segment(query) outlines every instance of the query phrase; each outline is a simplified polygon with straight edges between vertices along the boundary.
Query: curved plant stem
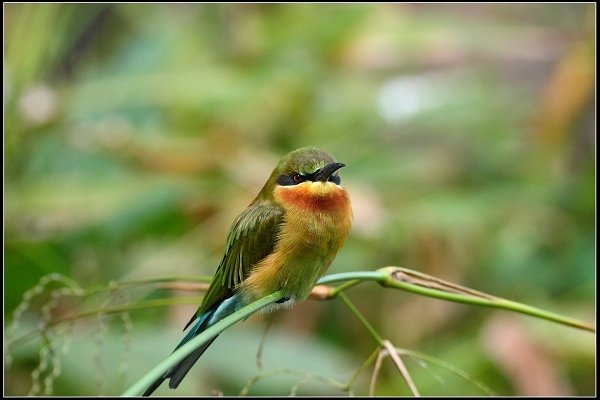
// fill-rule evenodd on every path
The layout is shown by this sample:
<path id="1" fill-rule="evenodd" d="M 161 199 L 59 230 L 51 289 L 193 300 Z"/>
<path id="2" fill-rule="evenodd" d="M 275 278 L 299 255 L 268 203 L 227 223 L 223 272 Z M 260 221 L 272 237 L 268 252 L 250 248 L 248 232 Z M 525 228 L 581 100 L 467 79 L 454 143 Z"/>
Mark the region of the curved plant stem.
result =
<path id="1" fill-rule="evenodd" d="M 372 271 L 364 271 L 335 274 L 324 277 L 317 283 L 322 285 L 340 282 L 347 282 L 332 290 L 332 297 L 339 296 L 369 331 L 379 345 L 383 346 L 383 340 L 345 295 L 344 290 L 366 281 L 374 281 L 385 287 L 400 289 L 422 295 L 455 302 L 505 309 L 525 314 L 585 330 L 595 332 L 595 328 L 586 323 L 520 303 L 504 299 L 477 291 L 412 270 L 398 267 L 387 267 Z M 280 300 L 283 296 L 283 292 L 276 292 L 245 307 L 219 322 L 181 347 L 153 369 L 124 393 L 125 396 L 138 395 L 152 382 L 167 370 L 183 359 L 196 348 L 224 329 L 243 319 L 265 306 Z M 128 284 L 140 284 L 151 283 L 137 281 Z M 152 280 L 153 284 L 160 280 Z"/>
<path id="2" fill-rule="evenodd" d="M 227 317 L 221 320 L 195 337 L 172 353 L 170 356 L 160 363 L 123 393 L 123 396 L 138 396 L 153 382 L 157 379 L 169 369 L 177 364 L 201 345 L 211 339 L 216 335 L 235 323 L 240 321 L 262 308 L 278 301 L 284 297 L 283 291 L 278 291 L 254 302 L 233 313 Z"/>
<path id="3" fill-rule="evenodd" d="M 513 311 L 584 330 L 595 332 L 595 328 L 590 324 L 558 314 L 520 303 L 504 299 L 458 285 L 426 274 L 403 268 L 391 266 L 379 269 L 375 271 L 369 271 L 351 272 L 329 275 L 319 280 L 318 284 L 324 285 L 333 283 L 359 280 L 364 281 L 374 281 L 385 287 L 399 289 L 426 296 L 454 302 L 497 308 Z"/>
<path id="4" fill-rule="evenodd" d="M 524 304 L 494 296 L 458 285 L 435 277 L 405 268 L 391 266 L 372 271 L 363 271 L 342 273 L 325 276 L 317 282 L 318 286 L 342 282 L 336 286 L 322 286 L 321 294 L 314 297 L 323 300 L 339 296 L 379 344 L 380 348 L 386 347 L 383 339 L 345 295 L 347 289 L 367 281 L 374 281 L 385 287 L 404 290 L 410 292 L 443 300 L 488 307 L 503 309 L 528 315 L 595 333 L 595 327 L 591 324 Z M 181 347 L 126 391 L 124 395 L 138 395 L 152 382 L 167 370 L 184 358 L 196 348 L 223 330 L 237 322 L 244 319 L 261 308 L 280 300 L 284 296 L 282 292 L 276 292 L 245 307 L 219 322 Z M 164 306 L 182 302 L 186 303 L 191 301 L 198 302 L 199 298 L 181 298 L 179 299 L 157 299 L 145 301 L 139 303 L 100 308 L 48 322 L 41 328 L 9 342 L 9 347 L 22 343 L 38 334 L 43 334 L 45 329 L 64 323 L 72 323 L 74 320 L 100 314 L 119 313 L 135 309 Z M 83 299 L 105 291 L 115 291 L 132 287 L 181 281 L 196 282 L 210 282 L 211 278 L 203 276 L 187 277 L 176 276 L 120 282 L 111 281 L 107 284 L 83 289 L 70 280 L 65 283 L 72 292 L 65 292 L 64 296 L 74 296 Z M 376 380 L 377 366 L 373 375 Z M 374 360 L 372 355 L 370 363 Z"/>

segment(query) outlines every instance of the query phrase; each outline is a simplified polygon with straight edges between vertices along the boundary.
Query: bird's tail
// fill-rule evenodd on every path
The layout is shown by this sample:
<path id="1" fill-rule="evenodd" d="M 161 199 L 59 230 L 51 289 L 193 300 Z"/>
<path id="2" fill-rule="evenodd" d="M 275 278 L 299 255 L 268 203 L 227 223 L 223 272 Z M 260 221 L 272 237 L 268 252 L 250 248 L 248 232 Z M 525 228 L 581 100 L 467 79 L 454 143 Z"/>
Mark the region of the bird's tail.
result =
<path id="1" fill-rule="evenodd" d="M 174 351 L 205 330 L 238 309 L 239 301 L 238 295 L 235 294 L 207 311 L 199 317 L 197 321 L 183 339 L 177 346 Z M 165 374 L 154 381 L 146 390 L 142 396 L 149 396 L 161 385 L 163 381 L 170 378 L 169 385 L 171 389 L 177 388 L 180 383 L 192 367 L 200 357 L 218 336 L 218 334 L 195 350 L 175 366 L 169 369 Z"/>

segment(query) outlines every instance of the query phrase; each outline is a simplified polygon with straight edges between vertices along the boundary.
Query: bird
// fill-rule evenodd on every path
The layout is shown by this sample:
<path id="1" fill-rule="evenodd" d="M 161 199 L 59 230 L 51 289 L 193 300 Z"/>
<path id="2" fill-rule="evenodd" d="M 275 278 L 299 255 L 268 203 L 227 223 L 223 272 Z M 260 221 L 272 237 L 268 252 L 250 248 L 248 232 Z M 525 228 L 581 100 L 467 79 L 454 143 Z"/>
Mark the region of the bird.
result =
<path id="1" fill-rule="evenodd" d="M 244 211 L 239 214 L 232 224 L 226 242 L 224 253 L 208 289 L 197 311 L 183 329 L 192 326 L 175 350 L 217 322 L 254 301 L 280 290 L 284 293 L 284 297 L 275 304 L 265 307 L 271 311 L 290 306 L 307 298 L 316 282 L 327 271 L 349 234 L 353 214 L 349 194 L 342 185 L 338 170 L 346 165 L 339 162 L 328 152 L 312 147 L 303 147 L 290 152 L 281 159 L 256 197 Z M 217 335 L 196 349 L 179 363 L 165 372 L 146 389 L 143 396 L 149 396 L 168 378 L 170 389 L 175 389 L 200 357 L 215 339 Z"/>

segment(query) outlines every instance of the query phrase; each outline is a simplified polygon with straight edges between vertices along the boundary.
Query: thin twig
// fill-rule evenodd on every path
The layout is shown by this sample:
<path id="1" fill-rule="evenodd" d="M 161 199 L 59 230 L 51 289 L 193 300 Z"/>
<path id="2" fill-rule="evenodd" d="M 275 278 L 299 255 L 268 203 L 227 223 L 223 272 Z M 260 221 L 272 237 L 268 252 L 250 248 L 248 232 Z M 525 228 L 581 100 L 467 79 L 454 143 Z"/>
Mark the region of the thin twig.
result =
<path id="1" fill-rule="evenodd" d="M 371 363 L 373 363 L 381 350 L 378 346 L 372 353 L 365 361 L 354 373 L 347 382 L 346 385 L 348 389 L 348 394 L 353 397 L 353 392 L 352 387 L 354 384 L 354 382 L 362 371 L 368 367 Z"/>
<path id="2" fill-rule="evenodd" d="M 73 315 L 57 319 L 50 322 L 45 326 L 25 334 L 9 342 L 7 346 L 11 347 L 20 345 L 40 334 L 43 329 L 50 328 L 60 324 L 69 322 L 97 315 L 101 313 L 106 314 L 113 314 L 140 309 L 171 306 L 182 304 L 197 304 L 203 298 L 199 297 L 177 297 L 179 298 L 159 299 L 154 299 L 140 302 L 136 304 L 129 304 L 103 308 L 103 307 Z"/>
<path id="3" fill-rule="evenodd" d="M 375 329 L 368 321 L 364 316 L 349 299 L 344 292 L 340 292 L 339 296 L 346 305 L 356 317 L 365 327 L 377 342 L 381 346 L 383 346 L 383 339 Z"/>
<path id="4" fill-rule="evenodd" d="M 209 283 L 199 282 L 198 283 L 194 282 L 174 282 L 170 283 L 157 284 L 157 289 L 164 289 L 182 291 L 205 292 L 207 291 L 210 285 Z"/>
<path id="5" fill-rule="evenodd" d="M 256 356 L 256 364 L 258 369 L 261 370 L 263 365 L 262 364 L 262 356 L 267 336 L 274 324 L 277 314 L 269 314 L 267 325 L 262 336 Z"/>
<path id="6" fill-rule="evenodd" d="M 380 370 L 381 369 L 382 361 L 385 355 L 384 349 L 379 349 L 372 376 L 369 389 L 369 396 L 372 397 L 374 396 L 375 388 L 376 381 Z"/>
<path id="7" fill-rule="evenodd" d="M 415 351 L 396 348 L 396 351 L 400 354 L 404 354 L 409 356 L 417 361 L 420 360 L 439 366 L 460 377 L 473 384 L 489 396 L 496 396 L 496 394 L 488 387 L 471 376 L 471 375 L 457 367 L 449 363 L 426 354 Z M 424 368 L 428 368 L 427 364 L 421 366 Z M 426 369 L 431 373 L 433 372 L 429 369 Z"/>
<path id="8" fill-rule="evenodd" d="M 263 378 L 279 375 L 298 375 L 302 377 L 302 380 L 294 385 L 295 389 L 293 387 L 291 391 L 297 391 L 299 386 L 310 380 L 315 380 L 332 387 L 341 391 L 346 391 L 346 385 L 338 381 L 328 377 L 296 369 L 282 368 L 263 372 L 251 378 L 240 392 L 239 396 L 247 396 L 251 388 Z"/>
<path id="9" fill-rule="evenodd" d="M 399 356 L 395 348 L 389 340 L 384 340 L 383 343 L 384 346 L 387 350 L 390 356 L 394 362 L 400 373 L 406 382 L 414 396 L 420 397 L 419 393 L 416 386 L 405 365 Z"/>

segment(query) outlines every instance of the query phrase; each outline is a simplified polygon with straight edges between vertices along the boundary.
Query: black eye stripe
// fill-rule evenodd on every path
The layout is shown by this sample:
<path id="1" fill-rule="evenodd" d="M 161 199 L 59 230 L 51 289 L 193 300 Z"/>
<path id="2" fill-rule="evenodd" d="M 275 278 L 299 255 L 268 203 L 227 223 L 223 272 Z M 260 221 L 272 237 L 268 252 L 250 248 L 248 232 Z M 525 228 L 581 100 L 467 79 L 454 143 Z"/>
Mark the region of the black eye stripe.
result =
<path id="1" fill-rule="evenodd" d="M 308 175 L 293 174 L 291 175 L 280 175 L 277 179 L 277 184 L 284 186 L 291 186 L 296 185 L 300 183 L 312 180 L 312 174 Z M 328 180 L 330 182 L 332 182 L 338 185 L 342 182 L 342 180 L 339 175 L 335 174 L 330 176 Z M 294 175 L 300 175 L 303 179 L 299 181 L 294 180 Z"/>
<path id="2" fill-rule="evenodd" d="M 310 180 L 314 174 L 307 175 L 303 175 L 298 173 L 293 173 L 289 175 L 280 175 L 277 181 L 278 184 L 284 186 L 289 186 L 296 185 L 303 182 Z"/>
<path id="3" fill-rule="evenodd" d="M 289 186 L 298 184 L 296 183 L 292 177 L 293 176 L 285 175 L 280 175 L 277 180 L 277 183 L 282 186 Z"/>
<path id="4" fill-rule="evenodd" d="M 304 175 L 297 173 L 293 173 L 289 175 L 280 175 L 277 180 L 277 184 L 284 186 L 289 186 L 296 185 L 303 182 L 308 181 L 314 181 L 315 176 L 319 173 L 320 169 L 310 174 Z M 339 185 L 342 182 L 340 177 L 337 173 L 332 175 L 328 179 L 328 181 L 332 182 Z M 297 177 L 301 177 L 300 181 Z"/>

